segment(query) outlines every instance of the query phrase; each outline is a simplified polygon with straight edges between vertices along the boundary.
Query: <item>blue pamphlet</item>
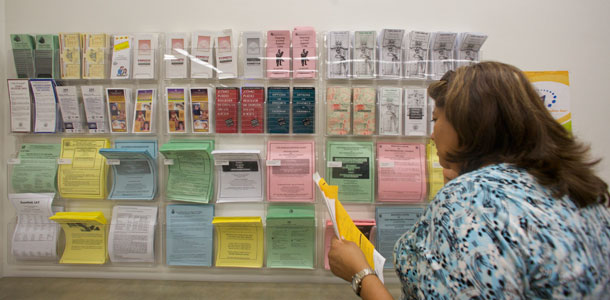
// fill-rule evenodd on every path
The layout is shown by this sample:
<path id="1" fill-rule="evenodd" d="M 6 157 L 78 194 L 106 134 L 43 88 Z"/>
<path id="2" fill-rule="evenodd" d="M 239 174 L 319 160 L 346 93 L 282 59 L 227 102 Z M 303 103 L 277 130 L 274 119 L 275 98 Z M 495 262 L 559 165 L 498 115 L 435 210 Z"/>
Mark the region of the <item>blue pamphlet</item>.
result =
<path id="1" fill-rule="evenodd" d="M 394 246 L 397 240 L 416 223 L 424 212 L 424 207 L 418 206 L 393 206 L 389 207 L 376 207 L 376 213 L 377 235 L 376 247 L 381 255 L 385 257 L 393 257 Z M 394 268 L 392 260 L 389 259 L 384 263 L 384 268 Z"/>
<path id="2" fill-rule="evenodd" d="M 289 87 L 269 87 L 267 93 L 267 133 L 289 133 L 290 95 L 290 91 Z"/>
<path id="3" fill-rule="evenodd" d="M 293 90 L 292 113 L 293 133 L 304 134 L 313 134 L 315 127 L 315 87 L 294 87 Z"/>
<path id="4" fill-rule="evenodd" d="M 139 140 L 137 141 L 115 141 L 115 148 L 110 149 L 104 148 L 99 150 L 100 154 L 107 158 L 107 163 L 112 166 L 113 178 L 113 182 L 112 189 L 108 197 L 110 200 L 153 200 L 157 191 L 157 165 L 156 161 L 157 145 L 157 140 Z"/>
<path id="5" fill-rule="evenodd" d="M 214 205 L 206 204 L 171 204 L 166 207 L 166 261 L 167 265 L 182 266 L 212 266 L 213 242 L 213 227 L 212 223 L 214 215 Z"/>

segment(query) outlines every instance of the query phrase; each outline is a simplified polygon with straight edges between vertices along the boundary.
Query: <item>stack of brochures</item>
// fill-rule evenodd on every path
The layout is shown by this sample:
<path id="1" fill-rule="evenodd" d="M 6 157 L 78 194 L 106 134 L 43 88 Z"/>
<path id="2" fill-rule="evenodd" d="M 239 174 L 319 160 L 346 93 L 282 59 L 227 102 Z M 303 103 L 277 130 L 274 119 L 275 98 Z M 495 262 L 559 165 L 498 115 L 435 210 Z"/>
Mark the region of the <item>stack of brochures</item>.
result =
<path id="1" fill-rule="evenodd" d="M 135 140 L 131 141 L 123 140 L 117 140 L 115 143 L 115 148 L 104 148 L 99 150 L 100 154 L 107 158 L 107 164 L 112 165 L 113 182 L 111 191 L 108 198 L 112 200 L 153 200 L 157 191 L 157 140 Z"/>
<path id="2" fill-rule="evenodd" d="M 161 146 L 159 151 L 165 156 L 165 164 L 168 165 L 169 172 L 168 179 L 166 186 L 166 195 L 168 199 L 173 200 L 204 203 L 208 203 L 213 198 L 213 182 L 214 174 L 213 161 L 211 153 L 214 149 L 214 140 L 202 140 L 174 139 Z"/>

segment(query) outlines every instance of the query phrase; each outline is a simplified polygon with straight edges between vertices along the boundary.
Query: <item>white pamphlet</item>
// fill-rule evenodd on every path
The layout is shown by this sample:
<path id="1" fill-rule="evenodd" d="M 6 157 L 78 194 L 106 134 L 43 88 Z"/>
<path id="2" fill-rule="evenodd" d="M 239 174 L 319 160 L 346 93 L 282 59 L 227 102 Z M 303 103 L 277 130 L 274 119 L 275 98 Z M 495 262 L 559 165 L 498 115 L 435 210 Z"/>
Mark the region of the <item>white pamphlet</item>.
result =
<path id="1" fill-rule="evenodd" d="M 479 61 L 479 52 L 482 46 L 487 39 L 487 35 L 478 33 L 464 32 L 466 33 L 460 33 L 458 37 L 458 44 L 456 48 L 457 56 L 457 67 L 466 66 L 473 64 Z"/>
<path id="2" fill-rule="evenodd" d="M 424 88 L 420 89 L 405 89 L 405 136 L 427 136 L 427 131 L 428 120 L 427 113 L 427 90 Z"/>
<path id="3" fill-rule="evenodd" d="M 132 39 L 130 35 L 124 34 L 119 35 L 113 35 L 113 45 L 111 69 L 111 79 L 129 79 L 131 76 L 131 59 Z"/>
<path id="4" fill-rule="evenodd" d="M 401 88 L 387 87 L 383 87 L 379 89 L 379 135 L 401 135 L 402 113 L 402 95 L 403 93 Z"/>
<path id="5" fill-rule="evenodd" d="M 405 66 L 405 78 L 417 78 L 422 79 L 426 77 L 427 72 L 427 63 L 430 44 L 431 33 L 422 31 L 412 31 L 407 34 L 406 41 L 405 58 L 404 56 Z"/>
<path id="6" fill-rule="evenodd" d="M 328 52 L 327 55 L 327 74 L 328 78 L 335 79 L 348 78 L 351 74 L 350 66 L 351 64 L 351 54 L 350 31 L 332 31 L 327 34 L 327 48 Z"/>
<path id="7" fill-rule="evenodd" d="M 102 86 L 82 86 L 81 89 L 85 111 L 86 118 L 87 122 L 87 126 L 89 130 L 89 133 L 107 133 L 108 131 L 105 105 L 104 104 L 104 90 Z"/>
<path id="8" fill-rule="evenodd" d="M 258 202 L 263 201 L 262 172 L 260 154 L 260 150 L 212 150 L 217 170 L 217 176 L 218 194 L 217 203 L 228 202 Z"/>
<path id="9" fill-rule="evenodd" d="M 353 70 L 353 78 L 375 78 L 377 71 L 376 64 L 377 52 L 376 47 L 377 31 L 355 31 L 354 36 Z"/>
<path id="10" fill-rule="evenodd" d="M 395 79 L 401 77 L 402 61 L 403 57 L 402 50 L 404 33 L 404 29 L 383 29 L 379 37 L 380 52 L 379 63 L 379 78 L 388 78 Z"/>
<path id="11" fill-rule="evenodd" d="M 213 64 L 213 58 L 214 40 L 215 36 L 213 32 L 207 31 L 199 31 L 193 33 L 191 39 L 192 43 L 190 61 L 191 59 L 191 78 L 213 78 L 214 65 Z"/>
<path id="12" fill-rule="evenodd" d="M 430 60 L 431 66 L 432 79 L 438 80 L 447 72 L 454 69 L 454 47 L 457 36 L 457 33 L 449 32 L 435 32 L 432 36 Z"/>
<path id="13" fill-rule="evenodd" d="M 242 43 L 244 50 L 244 59 L 243 63 L 244 67 L 244 78 L 263 78 L 264 75 L 263 70 L 263 63 L 264 51 L 263 36 L 262 32 L 258 31 L 251 31 L 247 32 L 242 32 Z"/>
<path id="14" fill-rule="evenodd" d="M 158 44 L 158 34 L 134 34 L 133 50 L 134 57 L 133 70 L 132 74 L 134 79 L 151 79 L 155 78 L 156 58 L 155 60 Z"/>
<path id="15" fill-rule="evenodd" d="M 68 133 L 85 133 L 83 112 L 79 103 L 76 86 L 57 86 L 56 91 L 61 111 L 64 131 Z"/>
<path id="16" fill-rule="evenodd" d="M 157 216 L 157 207 L 149 206 L 114 206 L 113 211 L 108 242 L 108 252 L 110 259 L 113 263 L 121 262 L 126 263 L 154 263 L 154 239 Z"/>
<path id="17" fill-rule="evenodd" d="M 31 99 L 29 85 L 29 81 L 26 79 L 8 79 L 8 89 L 10 104 L 11 132 L 31 132 Z"/>
<path id="18" fill-rule="evenodd" d="M 30 79 L 30 85 L 32 90 L 34 103 L 34 133 L 55 133 L 58 128 L 58 111 L 57 100 L 55 92 L 55 81 L 52 79 Z"/>
<path id="19" fill-rule="evenodd" d="M 165 78 L 187 78 L 187 58 L 189 54 L 186 49 L 188 49 L 188 35 L 185 33 L 171 33 L 166 36 L 166 52 L 164 57 L 165 65 Z"/>
<path id="20" fill-rule="evenodd" d="M 220 79 L 233 78 L 237 78 L 237 57 L 236 50 L 234 46 L 234 42 L 232 34 L 232 29 L 226 29 L 221 31 L 216 38 L 216 63 L 218 78 Z"/>
<path id="21" fill-rule="evenodd" d="M 9 194 L 9 199 L 15 208 L 17 216 L 17 223 L 12 237 L 11 250 L 12 255 L 18 260 L 53 260 L 57 259 L 57 241 L 59 234 L 59 225 L 48 218 L 55 214 L 52 208 L 54 193 L 24 193 L 22 194 Z"/>
<path id="22" fill-rule="evenodd" d="M 433 112 L 435 108 L 435 101 L 432 97 L 428 97 L 428 106 L 427 104 L 428 115 L 431 116 L 433 115 Z M 432 119 L 432 117 L 428 118 L 428 135 L 431 136 L 434 130 L 434 122 Z"/>

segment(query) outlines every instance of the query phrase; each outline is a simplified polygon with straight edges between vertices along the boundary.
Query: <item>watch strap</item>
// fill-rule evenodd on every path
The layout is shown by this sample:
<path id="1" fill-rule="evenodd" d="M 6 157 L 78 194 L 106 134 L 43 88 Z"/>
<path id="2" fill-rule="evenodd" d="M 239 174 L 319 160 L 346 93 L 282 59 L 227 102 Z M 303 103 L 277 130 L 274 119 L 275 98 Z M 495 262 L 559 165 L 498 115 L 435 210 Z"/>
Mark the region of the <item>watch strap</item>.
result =
<path id="1" fill-rule="evenodd" d="M 356 295 L 360 296 L 360 293 L 362 285 L 362 281 L 366 276 L 371 275 L 377 275 L 375 271 L 370 268 L 366 268 L 362 270 L 353 275 L 352 280 L 352 287 Z"/>

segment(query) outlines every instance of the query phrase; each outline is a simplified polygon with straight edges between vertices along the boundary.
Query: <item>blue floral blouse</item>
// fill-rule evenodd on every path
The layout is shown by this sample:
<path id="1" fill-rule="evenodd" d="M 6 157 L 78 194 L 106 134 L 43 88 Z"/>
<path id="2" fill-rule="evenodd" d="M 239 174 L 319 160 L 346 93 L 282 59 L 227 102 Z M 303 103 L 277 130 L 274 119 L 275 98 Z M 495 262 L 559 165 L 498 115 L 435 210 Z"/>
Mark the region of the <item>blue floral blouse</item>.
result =
<path id="1" fill-rule="evenodd" d="M 416 224 L 396 242 L 394 254 L 395 266 L 403 288 L 403 299 L 543 299 L 547 298 L 562 299 L 610 299 L 610 212 L 602 205 L 593 205 L 579 210 L 569 199 L 555 199 L 548 188 L 540 185 L 527 171 L 508 164 L 499 164 L 485 167 L 458 177 L 447 184 L 441 189 Z"/>

